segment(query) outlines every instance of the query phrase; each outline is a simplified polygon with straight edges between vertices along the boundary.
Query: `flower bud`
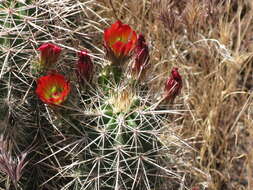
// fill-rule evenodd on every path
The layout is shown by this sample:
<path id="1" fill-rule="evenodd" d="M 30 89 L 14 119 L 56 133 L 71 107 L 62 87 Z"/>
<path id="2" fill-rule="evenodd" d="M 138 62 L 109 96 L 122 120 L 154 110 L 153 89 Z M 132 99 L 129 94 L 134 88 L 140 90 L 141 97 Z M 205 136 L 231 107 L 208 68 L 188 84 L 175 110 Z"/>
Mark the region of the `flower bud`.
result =
<path id="1" fill-rule="evenodd" d="M 179 95 L 180 92 L 182 87 L 182 79 L 179 73 L 178 72 L 178 68 L 173 68 L 171 72 L 171 75 L 167 80 L 165 84 L 165 90 L 164 97 L 165 101 L 172 103 L 177 95 Z"/>
<path id="2" fill-rule="evenodd" d="M 62 49 L 58 46 L 50 43 L 43 43 L 38 49 L 40 52 L 40 58 L 39 63 L 41 68 L 44 69 L 48 69 L 52 67 L 57 61 L 61 52 Z"/>
<path id="3" fill-rule="evenodd" d="M 83 50 L 78 53 L 78 55 L 79 59 L 78 59 L 76 67 L 76 73 L 78 80 L 81 85 L 84 85 L 86 81 L 87 82 L 91 82 L 93 73 L 93 64 L 91 59 L 89 55 L 88 56 L 88 51 L 84 50 Z"/>
<path id="4" fill-rule="evenodd" d="M 146 68 L 148 67 L 149 55 L 149 49 L 145 41 L 145 39 L 143 35 L 141 33 L 138 37 L 137 43 L 135 51 L 135 59 L 133 63 L 132 69 L 132 73 L 137 79 L 141 77 L 144 73 Z"/>

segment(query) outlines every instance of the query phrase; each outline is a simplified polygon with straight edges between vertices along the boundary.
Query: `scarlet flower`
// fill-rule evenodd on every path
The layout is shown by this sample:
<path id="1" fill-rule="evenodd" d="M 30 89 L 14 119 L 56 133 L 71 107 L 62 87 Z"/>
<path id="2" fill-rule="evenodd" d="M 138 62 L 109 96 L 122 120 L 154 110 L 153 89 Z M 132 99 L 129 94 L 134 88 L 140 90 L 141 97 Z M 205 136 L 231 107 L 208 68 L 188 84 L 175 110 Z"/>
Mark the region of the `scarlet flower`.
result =
<path id="1" fill-rule="evenodd" d="M 88 51 L 84 50 L 83 50 L 78 53 L 79 58 L 77 62 L 76 69 L 76 74 L 80 84 L 84 84 L 85 81 L 90 82 L 92 80 L 93 64 L 91 59 L 89 55 L 88 56 Z"/>
<path id="2" fill-rule="evenodd" d="M 147 68 L 149 59 L 149 49 L 145 41 L 145 39 L 143 35 L 141 33 L 138 37 L 137 43 L 135 51 L 135 59 L 132 67 L 132 71 L 136 76 L 140 77 L 141 73 Z"/>
<path id="3" fill-rule="evenodd" d="M 179 73 L 178 72 L 178 68 L 173 68 L 171 72 L 171 75 L 167 80 L 165 84 L 165 95 L 164 93 L 165 99 L 166 101 L 170 101 L 172 103 L 177 95 L 180 93 L 182 86 L 182 79 Z"/>
<path id="4" fill-rule="evenodd" d="M 129 57 L 136 46 L 137 38 L 136 31 L 132 30 L 130 26 L 126 24 L 122 24 L 122 22 L 121 21 L 117 21 L 110 27 L 104 30 L 104 44 L 108 58 L 114 63 L 121 62 Z"/>
<path id="5" fill-rule="evenodd" d="M 44 43 L 37 49 L 41 52 L 40 57 L 40 65 L 43 69 L 47 69 L 54 65 L 57 61 L 61 52 L 62 49 L 58 46 L 50 43 Z"/>
<path id="6" fill-rule="evenodd" d="M 45 76 L 40 77 L 37 81 L 37 86 L 36 93 L 41 100 L 45 103 L 49 104 L 58 105 L 65 101 L 70 91 L 70 85 L 68 81 L 66 81 L 63 75 L 56 73 L 52 73 Z"/>

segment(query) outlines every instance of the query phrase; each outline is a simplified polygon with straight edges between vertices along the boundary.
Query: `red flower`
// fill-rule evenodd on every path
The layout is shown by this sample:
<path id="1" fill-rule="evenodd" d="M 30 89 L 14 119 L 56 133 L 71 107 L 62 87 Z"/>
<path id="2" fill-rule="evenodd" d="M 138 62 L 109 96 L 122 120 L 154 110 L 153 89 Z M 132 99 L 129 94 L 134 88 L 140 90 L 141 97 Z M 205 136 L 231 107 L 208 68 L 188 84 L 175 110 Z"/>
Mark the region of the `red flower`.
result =
<path id="1" fill-rule="evenodd" d="M 50 43 L 44 43 L 37 49 L 41 52 L 40 57 L 40 66 L 43 68 L 47 69 L 54 65 L 57 61 L 61 52 L 62 49 L 58 46 Z"/>
<path id="2" fill-rule="evenodd" d="M 170 101 L 172 103 L 177 95 L 180 93 L 182 86 L 182 79 L 179 73 L 178 72 L 178 68 L 173 68 L 171 72 L 171 75 L 167 80 L 165 84 L 165 99 L 166 101 Z"/>
<path id="3" fill-rule="evenodd" d="M 79 58 L 77 62 L 76 69 L 77 78 L 78 78 L 80 84 L 84 84 L 86 82 L 84 81 L 90 82 L 92 80 L 93 64 L 89 55 L 88 56 L 88 52 L 85 50 L 83 50 L 78 53 Z"/>
<path id="4" fill-rule="evenodd" d="M 149 59 L 149 49 L 145 41 L 145 39 L 143 35 L 141 33 L 138 37 L 137 43 L 135 51 L 135 59 L 132 68 L 133 75 L 134 74 L 139 78 L 142 72 L 143 71 L 147 68 Z"/>
<path id="5" fill-rule="evenodd" d="M 104 34 L 104 45 L 106 49 L 107 53 L 107 55 L 112 62 L 115 63 L 120 62 L 129 57 L 131 53 L 134 49 L 136 45 L 137 38 L 136 31 L 132 30 L 130 26 L 126 24 L 122 24 L 121 21 L 117 21 L 113 24 L 112 24 L 110 28 L 105 29 Z"/>
<path id="6" fill-rule="evenodd" d="M 53 73 L 45 76 L 41 77 L 37 80 L 37 86 L 36 93 L 38 96 L 44 103 L 58 105 L 65 101 L 70 91 L 70 85 L 68 81 L 66 81 L 63 75 L 57 73 Z"/>

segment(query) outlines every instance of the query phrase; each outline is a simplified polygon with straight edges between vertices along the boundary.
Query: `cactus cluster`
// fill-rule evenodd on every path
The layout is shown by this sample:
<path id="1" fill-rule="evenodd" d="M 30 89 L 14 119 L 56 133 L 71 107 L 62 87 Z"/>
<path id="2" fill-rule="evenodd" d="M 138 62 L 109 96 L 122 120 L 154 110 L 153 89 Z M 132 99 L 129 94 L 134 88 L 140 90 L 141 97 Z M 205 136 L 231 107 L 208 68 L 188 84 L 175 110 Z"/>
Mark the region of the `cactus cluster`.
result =
<path id="1" fill-rule="evenodd" d="M 145 86 L 139 84 L 140 77 L 136 78 L 136 72 L 140 76 L 147 67 L 148 61 L 148 47 L 145 43 L 144 36 L 140 35 L 142 42 L 141 47 L 138 47 L 137 38 L 132 41 L 123 43 L 121 39 L 131 39 L 128 35 L 137 34 L 127 25 L 123 25 L 119 20 L 111 26 L 112 27 L 104 31 L 112 30 L 111 35 L 105 35 L 105 44 L 110 44 L 110 47 L 106 46 L 107 50 L 106 56 L 109 60 L 109 65 L 103 67 L 100 72 L 99 76 L 95 79 L 91 80 L 93 73 L 93 65 L 90 57 L 86 50 L 84 50 L 78 53 L 79 58 L 77 62 L 76 71 L 78 84 L 77 88 L 81 93 L 85 106 L 89 105 L 89 111 L 95 115 L 91 115 L 84 109 L 87 113 L 78 118 L 73 114 L 69 114 L 69 121 L 77 126 L 84 134 L 83 148 L 75 154 L 74 158 L 78 158 L 77 162 L 67 167 L 63 172 L 72 171 L 76 171 L 76 182 L 79 183 L 76 189 L 103 189 L 107 190 L 130 189 L 145 189 L 158 188 L 162 183 L 165 176 L 180 177 L 165 167 L 164 154 L 165 148 L 158 138 L 167 122 L 167 114 L 156 113 L 160 102 L 157 103 L 142 90 Z M 182 84 L 180 75 L 175 68 L 172 72 L 172 78 L 169 78 L 170 83 L 165 85 L 165 90 L 163 99 L 170 99 L 171 94 L 175 97 L 179 92 Z M 132 64 L 139 64 L 138 67 L 130 66 L 131 58 L 138 56 L 137 63 L 133 61 Z M 45 90 L 50 92 L 55 93 L 55 85 Z M 120 45 L 113 46 L 108 42 L 118 43 Z M 53 103 L 45 101 L 46 93 L 44 98 L 40 98 L 45 102 L 51 104 Z M 59 105 L 58 100 L 52 104 Z M 178 80 L 174 79 L 176 74 L 179 78 Z M 59 93 L 64 93 L 64 90 L 59 90 Z M 91 93 L 98 93 L 93 97 Z M 127 49 L 128 44 L 132 45 Z M 48 58 L 52 58 L 53 54 Z M 125 72 L 130 70 L 130 73 Z M 145 58 L 140 59 L 141 56 Z M 178 92 L 173 94 L 174 91 Z"/>
<path id="2" fill-rule="evenodd" d="M 182 178 L 173 167 L 176 162 L 173 156 L 168 153 L 168 149 L 159 138 L 169 121 L 168 110 L 159 110 L 161 104 L 171 104 L 182 88 L 182 80 L 177 69 L 173 69 L 172 74 L 165 83 L 165 88 L 160 90 L 163 94 L 159 100 L 154 99 L 148 92 L 149 88 L 145 81 L 145 75 L 150 67 L 149 58 L 149 48 L 143 35 L 136 32 L 128 25 L 117 21 L 104 31 L 104 46 L 106 54 L 106 59 L 92 53 L 95 49 L 87 34 L 69 29 L 79 24 L 73 17 L 79 14 L 74 3 L 64 0 L 65 4 L 69 4 L 69 9 L 60 9 L 61 2 L 55 1 L 55 5 L 45 1 L 18 3 L 8 1 L 3 5 L 4 9 L 11 11 L 1 15 L 0 26 L 5 34 L 1 41 L 1 77 L 0 91 L 2 120 L 4 126 L 1 132 L 5 139 L 13 145 L 10 152 L 14 155 L 26 155 L 27 159 L 26 165 L 19 171 L 18 180 L 12 182 L 14 187 L 18 189 L 65 189 L 132 190 L 159 189 L 167 178 L 177 182 Z M 72 38 L 79 40 L 84 37 L 85 48 L 74 45 L 65 39 Z M 88 1 L 77 5 L 80 6 L 89 6 Z M 56 24 L 63 22 L 61 26 Z"/>

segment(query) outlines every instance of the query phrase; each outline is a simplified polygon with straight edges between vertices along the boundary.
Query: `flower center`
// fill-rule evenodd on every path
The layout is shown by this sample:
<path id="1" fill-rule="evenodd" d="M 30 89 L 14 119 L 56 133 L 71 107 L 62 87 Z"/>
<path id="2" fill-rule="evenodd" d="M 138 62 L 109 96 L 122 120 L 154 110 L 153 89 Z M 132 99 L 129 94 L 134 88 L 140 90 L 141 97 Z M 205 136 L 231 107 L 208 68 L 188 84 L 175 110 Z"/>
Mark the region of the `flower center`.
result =
<path id="1" fill-rule="evenodd" d="M 114 43 L 118 42 L 127 43 L 128 41 L 128 39 L 127 38 L 123 36 L 120 36 L 116 38 Z"/>
<path id="2" fill-rule="evenodd" d="M 62 92 L 62 88 L 61 88 L 57 86 L 53 86 L 50 90 L 50 97 L 53 98 L 59 98 Z"/>
<path id="3" fill-rule="evenodd" d="M 118 41 L 123 41 L 122 38 L 123 37 L 117 37 L 116 39 L 116 43 Z"/>

